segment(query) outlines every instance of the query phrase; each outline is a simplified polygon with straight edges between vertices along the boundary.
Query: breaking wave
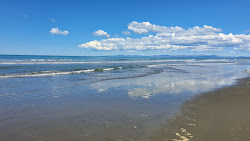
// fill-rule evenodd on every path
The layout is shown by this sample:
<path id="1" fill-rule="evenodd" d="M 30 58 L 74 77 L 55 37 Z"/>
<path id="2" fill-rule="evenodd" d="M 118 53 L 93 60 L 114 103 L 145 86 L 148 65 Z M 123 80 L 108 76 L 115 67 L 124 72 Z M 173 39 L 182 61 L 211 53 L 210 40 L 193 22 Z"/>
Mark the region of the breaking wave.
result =
<path id="1" fill-rule="evenodd" d="M 81 60 L 63 59 L 38 59 L 20 60 L 6 60 L 0 59 L 0 64 L 6 65 L 19 64 L 92 64 L 109 63 L 116 63 L 114 64 L 121 63 L 148 63 L 153 62 L 151 63 L 164 62 L 174 63 L 181 62 L 193 62 L 197 61 L 195 59 L 177 60 L 145 60 L 127 61 L 87 61 Z"/>
<path id="2" fill-rule="evenodd" d="M 45 71 L 33 72 L 22 74 L 14 74 L 4 75 L 0 75 L 0 78 L 5 78 L 22 77 L 38 77 L 47 76 L 64 75 L 72 74 L 87 73 L 91 72 L 104 71 L 108 71 L 118 69 L 122 69 L 122 67 L 117 67 L 115 68 L 104 68 L 92 69 L 80 70 L 64 71 Z"/>

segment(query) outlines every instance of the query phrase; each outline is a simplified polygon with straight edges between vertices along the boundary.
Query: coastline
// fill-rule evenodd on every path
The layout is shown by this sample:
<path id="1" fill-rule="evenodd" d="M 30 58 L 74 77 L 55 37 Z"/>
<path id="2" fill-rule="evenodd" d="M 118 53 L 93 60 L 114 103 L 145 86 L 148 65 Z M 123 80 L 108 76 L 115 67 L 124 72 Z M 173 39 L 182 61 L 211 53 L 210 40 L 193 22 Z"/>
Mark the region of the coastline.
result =
<path id="1" fill-rule="evenodd" d="M 224 87 L 216 90 L 200 94 L 195 96 L 189 100 L 183 103 L 181 110 L 179 114 L 169 119 L 160 127 L 153 132 L 148 139 L 154 141 L 168 140 L 177 141 L 241 141 L 245 141 L 250 139 L 250 114 L 249 110 L 250 104 L 250 77 L 246 77 L 248 78 L 239 79 L 235 85 L 231 86 Z"/>

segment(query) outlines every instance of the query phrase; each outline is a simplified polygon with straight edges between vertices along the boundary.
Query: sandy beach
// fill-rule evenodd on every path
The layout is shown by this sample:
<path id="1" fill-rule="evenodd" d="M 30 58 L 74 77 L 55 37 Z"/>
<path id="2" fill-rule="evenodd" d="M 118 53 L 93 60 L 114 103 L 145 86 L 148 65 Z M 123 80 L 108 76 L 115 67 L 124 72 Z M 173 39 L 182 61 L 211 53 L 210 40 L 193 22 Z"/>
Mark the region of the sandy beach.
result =
<path id="1" fill-rule="evenodd" d="M 236 85 L 219 89 L 215 91 L 210 92 L 201 94 L 189 100 L 182 105 L 182 109 L 179 115 L 176 116 L 165 122 L 166 124 L 161 127 L 154 132 L 150 140 L 158 140 L 189 141 L 246 141 L 250 140 L 250 114 L 249 110 L 250 104 L 250 78 L 246 78 L 244 79 L 240 79 Z"/>

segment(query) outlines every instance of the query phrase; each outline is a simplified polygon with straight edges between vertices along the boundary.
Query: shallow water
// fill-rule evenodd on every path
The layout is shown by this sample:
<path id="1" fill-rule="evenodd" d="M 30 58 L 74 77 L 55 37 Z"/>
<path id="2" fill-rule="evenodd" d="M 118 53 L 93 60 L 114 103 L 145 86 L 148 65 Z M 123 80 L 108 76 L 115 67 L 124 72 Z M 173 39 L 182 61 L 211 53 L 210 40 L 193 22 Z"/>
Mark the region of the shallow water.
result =
<path id="1" fill-rule="evenodd" d="M 250 70 L 250 60 L 240 58 L 236 59 L 228 58 L 186 58 L 156 57 L 71 57 L 49 56 L 8 56 L 2 55 L 0 59 L 0 140 L 54 140 L 62 141 L 71 140 L 144 140 L 150 132 L 168 118 L 174 115 L 179 109 L 181 104 L 187 99 L 197 94 L 233 84 L 239 79 L 250 75 L 243 70 Z"/>

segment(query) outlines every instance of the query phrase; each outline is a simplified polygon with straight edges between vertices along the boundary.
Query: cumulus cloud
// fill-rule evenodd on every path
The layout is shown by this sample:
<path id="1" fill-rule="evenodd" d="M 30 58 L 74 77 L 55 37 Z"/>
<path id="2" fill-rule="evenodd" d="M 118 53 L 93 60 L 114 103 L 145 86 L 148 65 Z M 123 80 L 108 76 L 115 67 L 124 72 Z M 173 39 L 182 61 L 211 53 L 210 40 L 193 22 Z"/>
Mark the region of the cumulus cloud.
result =
<path id="1" fill-rule="evenodd" d="M 92 49 L 97 50 L 126 50 L 130 51 L 147 50 L 166 50 L 164 51 L 181 50 L 186 49 L 192 51 L 211 51 L 222 50 L 226 47 L 230 47 L 236 50 L 241 50 L 250 51 L 250 35 L 240 34 L 233 35 L 232 33 L 228 34 L 224 34 L 221 29 L 210 26 L 205 25 L 201 27 L 197 26 L 190 28 L 186 29 L 177 26 L 173 27 L 169 27 L 158 25 L 152 24 L 148 22 L 138 22 L 134 21 L 128 24 L 128 29 L 137 34 L 150 34 L 140 38 L 117 38 L 119 37 L 113 38 L 103 39 L 98 41 L 96 40 L 81 44 L 79 47 Z"/>
<path id="2" fill-rule="evenodd" d="M 102 30 L 98 30 L 92 33 L 94 36 L 106 37 L 109 38 L 110 36 L 108 33 Z"/>
<path id="3" fill-rule="evenodd" d="M 123 31 L 122 33 L 125 35 L 129 35 L 132 34 L 128 31 Z"/>
<path id="4" fill-rule="evenodd" d="M 69 31 L 65 30 L 59 30 L 59 28 L 57 26 L 56 28 L 52 28 L 50 31 L 51 34 L 57 34 L 68 35 L 69 33 Z"/>
<path id="5" fill-rule="evenodd" d="M 219 28 L 214 28 L 211 26 L 203 25 L 205 26 L 201 27 L 196 26 L 187 30 L 186 30 L 182 28 L 177 26 L 173 27 L 169 27 L 152 24 L 149 22 L 142 22 L 140 23 L 136 21 L 134 21 L 128 24 L 128 30 L 130 30 L 134 32 L 135 33 L 139 34 L 143 34 L 151 32 L 160 33 L 174 33 L 178 34 L 183 33 L 191 35 L 202 35 L 213 34 L 215 32 L 219 32 L 222 30 Z"/>

